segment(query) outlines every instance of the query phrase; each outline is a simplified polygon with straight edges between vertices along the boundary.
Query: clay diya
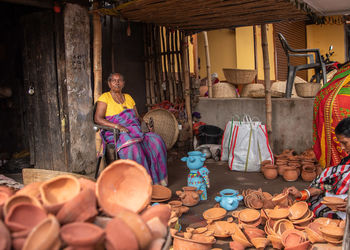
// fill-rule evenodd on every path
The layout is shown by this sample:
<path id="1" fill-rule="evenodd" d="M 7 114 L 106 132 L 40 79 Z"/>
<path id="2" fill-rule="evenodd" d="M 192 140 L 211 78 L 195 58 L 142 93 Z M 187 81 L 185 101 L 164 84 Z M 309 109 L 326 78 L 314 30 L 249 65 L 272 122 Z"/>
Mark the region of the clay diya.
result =
<path id="1" fill-rule="evenodd" d="M 33 196 L 31 196 L 24 194 L 16 194 L 7 199 L 3 207 L 3 212 L 4 216 L 6 216 L 11 208 L 17 204 L 24 203 L 32 204 L 41 208 L 42 208 L 42 206 L 40 202 Z"/>
<path id="2" fill-rule="evenodd" d="M 96 197 L 93 189 L 88 188 L 84 189 L 77 195 L 72 199 L 64 204 L 58 212 L 56 216 L 60 224 L 65 224 L 75 222 L 83 222 L 87 221 L 91 219 L 98 214 L 96 207 Z"/>
<path id="3" fill-rule="evenodd" d="M 23 250 L 41 249 L 44 250 L 58 250 L 60 247 L 59 233 L 60 227 L 59 223 L 55 217 L 50 214 L 47 218 L 42 221 L 36 226 L 33 229 L 29 234 L 27 238 L 23 247 Z"/>
<path id="4" fill-rule="evenodd" d="M 107 250 L 126 249 L 135 250 L 139 249 L 138 242 L 136 236 L 131 228 L 122 220 L 118 218 L 115 218 L 109 222 L 106 227 L 105 230 L 106 235 L 105 240 L 105 246 Z"/>
<path id="5" fill-rule="evenodd" d="M 143 210 L 150 203 L 152 191 L 152 181 L 145 168 L 136 162 L 131 160 L 117 160 L 112 163 L 103 170 L 98 179 L 96 185 L 96 195 L 100 206 L 107 215 L 114 216 L 121 210 L 126 208 L 137 213 Z"/>
<path id="6" fill-rule="evenodd" d="M 266 238 L 260 237 L 256 237 L 258 238 L 253 238 L 251 241 L 253 245 L 254 245 L 256 249 L 260 249 L 261 250 L 265 249 L 265 247 L 269 244 L 269 240 Z"/>
<path id="7" fill-rule="evenodd" d="M 218 207 L 220 208 L 212 208 L 205 211 L 204 210 L 203 217 L 204 219 L 208 221 L 212 221 L 219 220 L 225 217 L 227 212 L 226 211 L 225 209 Z"/>
<path id="8" fill-rule="evenodd" d="M 216 242 L 214 237 L 210 238 L 209 237 L 205 238 L 200 238 L 201 240 L 188 239 L 181 237 L 177 235 L 174 235 L 173 238 L 173 248 L 174 250 L 189 249 L 208 250 L 212 249 L 212 245 Z"/>
<path id="9" fill-rule="evenodd" d="M 40 200 L 40 190 L 39 188 L 42 183 L 43 182 L 34 182 L 27 185 L 18 191 L 17 190 L 16 195 L 26 195 L 34 197 L 39 200 Z"/>
<path id="10" fill-rule="evenodd" d="M 7 215 L 5 218 L 5 223 L 9 229 L 13 232 L 23 231 L 26 230 L 30 230 L 38 224 L 47 217 L 46 211 L 40 208 L 39 207 L 29 203 L 20 203 L 13 206 L 12 206 Z"/>
<path id="11" fill-rule="evenodd" d="M 172 193 L 170 189 L 161 185 L 153 185 L 152 188 L 152 194 L 151 198 L 152 202 L 160 202 L 165 201 L 170 199 L 172 195 Z"/>
<path id="12" fill-rule="evenodd" d="M 295 246 L 306 241 L 306 237 L 304 233 L 298 230 L 294 229 L 289 229 L 284 232 L 281 237 L 282 241 L 282 243 L 285 247 L 286 248 Z"/>
<path id="13" fill-rule="evenodd" d="M 140 248 L 143 249 L 147 248 L 150 243 L 152 239 L 152 235 L 151 231 L 140 215 L 136 214 L 136 213 L 129 210 L 123 209 L 125 210 L 121 210 L 116 214 L 115 218 L 119 218 L 119 219 L 123 220 L 123 222 L 127 224 L 129 228 L 133 231 L 137 239 Z"/>
<path id="14" fill-rule="evenodd" d="M 290 220 L 296 220 L 300 219 L 304 216 L 306 215 L 309 210 L 308 204 L 306 202 L 302 201 L 301 201 L 293 204 L 289 209 L 289 216 L 288 216 Z"/>
<path id="15" fill-rule="evenodd" d="M 197 190 L 197 187 L 187 186 L 186 186 L 182 188 L 184 190 L 182 191 L 176 191 L 176 193 L 180 198 L 184 206 L 194 206 L 198 204 L 200 200 L 200 195 L 204 192 L 201 190 Z"/>
<path id="16" fill-rule="evenodd" d="M 282 219 L 287 218 L 289 214 L 289 210 L 285 208 L 276 208 L 274 209 L 265 209 L 265 211 L 268 217 L 274 220 L 278 220 Z"/>
<path id="17" fill-rule="evenodd" d="M 61 175 L 44 182 L 42 184 L 39 189 L 40 189 L 41 198 L 43 203 L 46 210 L 51 213 L 56 214 L 61 207 L 68 201 L 75 197 L 80 191 L 80 184 L 77 178 L 71 175 Z"/>

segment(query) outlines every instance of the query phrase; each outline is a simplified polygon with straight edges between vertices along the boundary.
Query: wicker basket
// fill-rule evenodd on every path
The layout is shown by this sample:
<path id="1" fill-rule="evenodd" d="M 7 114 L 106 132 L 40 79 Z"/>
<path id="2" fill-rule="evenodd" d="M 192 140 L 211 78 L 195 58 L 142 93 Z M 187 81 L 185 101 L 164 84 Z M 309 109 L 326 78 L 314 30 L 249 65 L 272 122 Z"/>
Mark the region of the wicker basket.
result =
<path id="1" fill-rule="evenodd" d="M 296 91 L 298 95 L 298 96 L 303 97 L 315 97 L 318 92 L 321 88 L 322 85 L 319 83 L 310 83 L 306 82 L 308 83 L 296 83 L 295 85 Z"/>
<path id="2" fill-rule="evenodd" d="M 259 90 L 251 91 L 249 94 L 250 97 L 255 98 L 264 98 L 265 96 L 265 89 L 261 89 Z M 275 91 L 271 90 L 271 97 L 278 98 L 284 97 L 284 93 L 283 92 Z"/>
<path id="3" fill-rule="evenodd" d="M 250 92 L 258 90 L 264 90 L 264 85 L 262 84 L 257 84 L 253 83 L 255 84 L 248 84 L 244 86 L 242 90 L 241 97 L 250 97 Z"/>
<path id="4" fill-rule="evenodd" d="M 237 96 L 236 89 L 231 83 L 225 82 L 220 82 L 213 85 L 212 90 L 213 98 L 236 98 Z"/>
<path id="5" fill-rule="evenodd" d="M 252 83 L 252 82 L 257 74 L 257 70 L 239 69 L 223 68 L 223 70 L 226 80 L 231 83 L 236 84 L 247 84 Z"/>
<path id="6" fill-rule="evenodd" d="M 159 135 L 161 136 L 165 143 L 168 150 L 172 148 L 176 142 L 178 138 L 179 132 L 178 123 L 175 117 L 172 113 L 165 109 L 153 109 L 146 113 L 144 117 L 143 118 L 146 122 L 150 122 L 149 121 L 152 116 L 154 127 L 154 132 Z"/>

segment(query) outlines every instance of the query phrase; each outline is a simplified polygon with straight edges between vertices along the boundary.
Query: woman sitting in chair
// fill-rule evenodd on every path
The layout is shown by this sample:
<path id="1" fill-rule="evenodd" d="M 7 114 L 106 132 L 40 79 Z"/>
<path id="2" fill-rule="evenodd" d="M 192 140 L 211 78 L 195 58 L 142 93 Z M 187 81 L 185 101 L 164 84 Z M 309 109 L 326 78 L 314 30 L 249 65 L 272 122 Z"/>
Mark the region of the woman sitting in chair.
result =
<path id="1" fill-rule="evenodd" d="M 154 133 L 142 133 L 141 129 L 140 120 L 134 101 L 130 95 L 121 93 L 125 83 L 123 76 L 118 73 L 112 73 L 108 78 L 108 84 L 110 91 L 102 94 L 98 100 L 94 119 L 97 124 L 119 129 L 120 135 L 116 145 L 116 150 L 120 159 L 130 159 L 135 161 L 144 166 L 155 184 L 167 185 L 167 156 L 166 145 L 160 136 Z M 113 133 L 108 131 L 102 130 L 101 134 L 104 144 L 109 143 L 114 143 Z"/>

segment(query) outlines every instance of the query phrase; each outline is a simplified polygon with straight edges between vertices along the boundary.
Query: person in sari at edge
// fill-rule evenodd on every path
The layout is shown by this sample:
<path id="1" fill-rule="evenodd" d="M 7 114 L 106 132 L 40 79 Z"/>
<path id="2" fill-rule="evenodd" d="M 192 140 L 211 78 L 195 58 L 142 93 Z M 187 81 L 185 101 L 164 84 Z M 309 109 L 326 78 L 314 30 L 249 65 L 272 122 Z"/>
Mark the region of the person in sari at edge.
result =
<path id="1" fill-rule="evenodd" d="M 334 196 L 347 200 L 347 194 L 349 189 L 350 179 L 350 117 L 348 117 L 339 122 L 335 129 L 335 134 L 342 148 L 348 155 L 344 158 L 341 161 L 338 165 L 324 169 L 319 176 L 315 178 L 307 189 L 300 191 L 293 187 L 288 188 L 287 191 L 298 200 L 308 200 L 310 209 L 313 211 L 316 217 L 327 217 L 337 219 L 345 219 L 346 217 L 345 210 L 346 212 L 346 205 L 338 205 L 336 211 L 332 211 L 329 207 L 321 203 L 324 196 Z"/>
<path id="2" fill-rule="evenodd" d="M 167 185 L 167 152 L 165 143 L 160 136 L 152 132 L 146 133 L 142 133 L 141 129 L 140 120 L 133 98 L 128 94 L 121 92 L 125 84 L 124 77 L 118 73 L 112 73 L 108 78 L 108 84 L 110 91 L 102 94 L 97 101 L 97 105 L 94 119 L 97 124 L 119 129 L 120 135 L 116 147 L 120 159 L 130 159 L 135 161 L 144 166 L 151 177 L 154 184 Z M 114 143 L 113 134 L 114 133 L 102 130 L 101 134 L 104 145 L 108 143 Z"/>
<path id="3" fill-rule="evenodd" d="M 335 74 L 330 81 L 327 82 L 317 94 L 315 98 L 313 112 L 313 138 L 314 144 L 313 149 L 316 157 L 319 163 L 323 168 L 337 165 L 340 163 L 341 159 L 347 156 L 346 152 L 341 148 L 334 131 L 337 124 L 343 119 L 350 116 L 350 61 L 341 67 Z"/>

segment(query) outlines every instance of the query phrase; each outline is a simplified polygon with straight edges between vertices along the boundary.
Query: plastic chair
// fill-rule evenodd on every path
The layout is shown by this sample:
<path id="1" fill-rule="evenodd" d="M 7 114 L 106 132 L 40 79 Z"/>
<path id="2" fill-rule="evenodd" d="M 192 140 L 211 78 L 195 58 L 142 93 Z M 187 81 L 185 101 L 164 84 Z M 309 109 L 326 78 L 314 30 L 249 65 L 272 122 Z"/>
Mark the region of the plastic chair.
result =
<path id="1" fill-rule="evenodd" d="M 321 75 L 321 71 L 324 85 L 327 81 L 326 74 L 326 68 L 325 64 L 322 60 L 321 55 L 319 49 L 294 49 L 289 46 L 284 36 L 280 33 L 278 33 L 278 36 L 288 60 L 288 71 L 286 89 L 286 98 L 290 98 L 292 93 L 292 89 L 295 77 L 297 71 L 311 69 L 315 69 L 316 77 L 316 82 L 320 84 Z M 310 62 L 308 64 L 296 65 L 292 65 L 290 61 L 290 56 L 301 57 L 309 57 Z"/>

